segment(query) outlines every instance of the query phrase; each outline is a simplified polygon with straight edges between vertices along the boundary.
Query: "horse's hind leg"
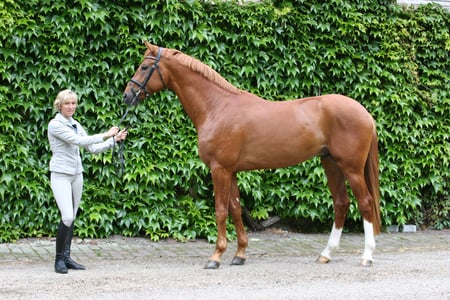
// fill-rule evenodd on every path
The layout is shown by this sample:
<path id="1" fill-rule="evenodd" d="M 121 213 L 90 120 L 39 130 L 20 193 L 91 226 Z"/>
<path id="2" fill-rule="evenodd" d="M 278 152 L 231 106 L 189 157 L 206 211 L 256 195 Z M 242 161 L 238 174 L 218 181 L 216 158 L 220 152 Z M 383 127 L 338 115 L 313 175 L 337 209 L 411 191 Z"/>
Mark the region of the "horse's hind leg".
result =
<path id="1" fill-rule="evenodd" d="M 327 245 L 318 258 L 316 262 L 327 263 L 331 260 L 331 254 L 339 245 L 346 216 L 350 204 L 345 182 L 345 177 L 334 159 L 330 156 L 326 157 L 322 157 L 321 161 L 327 175 L 328 185 L 333 198 L 335 218 L 330 236 Z"/>
<path id="2" fill-rule="evenodd" d="M 358 202 L 358 207 L 360 211 L 363 218 L 364 231 L 365 241 L 365 246 L 362 258 L 361 265 L 366 267 L 370 267 L 373 262 L 372 254 L 375 248 L 376 243 L 375 242 L 373 223 L 369 220 L 373 220 L 373 216 L 374 214 L 372 202 L 374 201 L 368 190 L 365 179 L 364 175 L 361 171 L 361 174 L 352 174 L 348 175 L 348 180 L 354 195 Z"/>
<path id="3" fill-rule="evenodd" d="M 243 222 L 242 217 L 242 210 L 240 202 L 240 198 L 237 181 L 236 174 L 234 174 L 231 179 L 230 194 L 229 206 L 231 215 L 234 223 L 237 235 L 238 245 L 237 252 L 232 260 L 231 265 L 244 265 L 246 257 L 245 255 L 245 251 L 248 245 L 248 239 Z"/>

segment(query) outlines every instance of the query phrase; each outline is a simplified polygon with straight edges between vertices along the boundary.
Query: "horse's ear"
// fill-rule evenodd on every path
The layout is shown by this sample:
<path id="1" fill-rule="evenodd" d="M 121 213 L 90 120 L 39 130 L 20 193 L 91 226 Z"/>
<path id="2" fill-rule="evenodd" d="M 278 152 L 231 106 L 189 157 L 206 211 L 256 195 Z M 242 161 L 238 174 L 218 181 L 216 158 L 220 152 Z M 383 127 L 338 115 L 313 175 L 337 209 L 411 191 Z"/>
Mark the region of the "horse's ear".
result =
<path id="1" fill-rule="evenodd" d="M 148 41 L 145 40 L 143 41 L 145 45 L 148 49 L 151 49 L 151 45 L 152 46 Z"/>
<path id="2" fill-rule="evenodd" d="M 149 41 L 144 40 L 144 43 L 148 50 L 150 50 L 152 52 L 156 53 L 158 48 L 158 47 L 148 42 Z"/>

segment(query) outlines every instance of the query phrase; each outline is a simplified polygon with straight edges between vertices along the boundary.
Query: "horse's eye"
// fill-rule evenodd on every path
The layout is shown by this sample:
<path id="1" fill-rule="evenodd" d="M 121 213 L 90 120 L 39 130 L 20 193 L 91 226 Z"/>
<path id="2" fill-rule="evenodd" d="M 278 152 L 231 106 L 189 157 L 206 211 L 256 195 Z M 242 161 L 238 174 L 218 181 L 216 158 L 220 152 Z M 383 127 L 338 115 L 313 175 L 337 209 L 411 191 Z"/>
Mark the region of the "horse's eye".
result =
<path id="1" fill-rule="evenodd" d="M 149 67 L 146 65 L 145 65 L 140 68 L 144 71 L 148 69 Z"/>

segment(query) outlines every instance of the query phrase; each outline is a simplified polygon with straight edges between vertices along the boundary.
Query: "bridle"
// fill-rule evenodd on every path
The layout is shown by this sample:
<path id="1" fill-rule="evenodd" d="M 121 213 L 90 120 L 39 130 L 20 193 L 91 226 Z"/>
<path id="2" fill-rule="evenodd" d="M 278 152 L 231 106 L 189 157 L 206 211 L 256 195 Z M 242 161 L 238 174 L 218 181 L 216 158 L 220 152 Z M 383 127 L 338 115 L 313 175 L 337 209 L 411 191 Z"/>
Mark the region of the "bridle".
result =
<path id="1" fill-rule="evenodd" d="M 136 93 L 133 88 L 131 90 L 133 94 L 133 98 L 131 102 L 132 103 L 134 103 L 137 97 L 143 92 L 145 93 L 145 98 L 152 94 L 152 92 L 147 90 L 146 86 L 148 82 L 156 69 L 157 73 L 158 72 L 160 78 L 163 85 L 163 89 L 167 88 L 166 87 L 162 74 L 159 67 L 159 63 L 161 56 L 161 55 L 163 48 L 159 46 L 158 51 L 158 52 L 156 57 L 152 56 L 145 56 L 144 59 L 150 59 L 155 61 L 153 65 L 150 68 L 143 82 L 140 82 L 132 78 L 129 82 L 133 83 L 139 87 L 139 89 Z"/>
<path id="2" fill-rule="evenodd" d="M 160 78 L 163 85 L 163 89 L 167 88 L 166 87 L 162 74 L 159 67 L 159 63 L 161 56 L 163 48 L 159 47 L 156 57 L 152 56 L 145 56 L 144 59 L 150 59 L 155 61 L 153 65 L 152 65 L 143 82 L 140 82 L 132 78 L 129 82 L 133 83 L 139 87 L 139 89 L 136 93 L 132 88 L 133 98 L 131 103 L 134 103 L 141 93 L 145 92 L 145 98 L 154 93 L 147 91 L 146 86 L 148 82 L 156 69 L 158 73 Z M 116 162 L 116 173 L 120 178 L 123 174 L 125 161 L 123 152 L 124 152 L 124 142 L 119 142 L 118 158 L 118 162 Z M 124 121 L 130 110 L 130 105 L 124 113 L 121 118 L 117 126 L 120 128 L 121 123 Z M 112 159 L 114 160 L 115 153 L 114 155 L 115 143 L 112 152 Z M 123 129 L 128 129 L 129 126 L 127 126 Z"/>

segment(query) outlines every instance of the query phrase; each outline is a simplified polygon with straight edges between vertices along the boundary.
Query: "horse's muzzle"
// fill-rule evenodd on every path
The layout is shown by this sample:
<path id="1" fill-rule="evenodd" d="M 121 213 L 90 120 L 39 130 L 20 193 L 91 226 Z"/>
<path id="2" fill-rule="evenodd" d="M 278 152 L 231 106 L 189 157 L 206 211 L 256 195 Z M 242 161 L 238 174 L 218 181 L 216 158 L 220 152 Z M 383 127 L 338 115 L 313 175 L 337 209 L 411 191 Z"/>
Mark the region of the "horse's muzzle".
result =
<path id="1" fill-rule="evenodd" d="M 133 91 L 131 92 L 125 92 L 123 95 L 123 99 L 126 104 L 130 106 L 133 106 L 138 104 L 139 102 L 139 94 L 133 92 Z"/>

